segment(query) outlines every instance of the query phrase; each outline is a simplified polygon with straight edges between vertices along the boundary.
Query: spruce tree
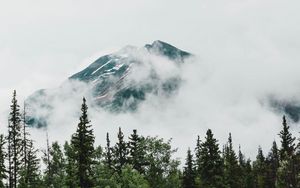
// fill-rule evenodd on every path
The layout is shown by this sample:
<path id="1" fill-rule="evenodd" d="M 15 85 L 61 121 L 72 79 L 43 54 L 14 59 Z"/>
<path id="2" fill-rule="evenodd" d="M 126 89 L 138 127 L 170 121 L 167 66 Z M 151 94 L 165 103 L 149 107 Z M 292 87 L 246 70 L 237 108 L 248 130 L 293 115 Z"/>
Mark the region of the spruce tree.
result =
<path id="1" fill-rule="evenodd" d="M 21 167 L 22 144 L 21 123 L 21 115 L 18 103 L 16 97 L 16 91 L 13 92 L 13 97 L 11 107 L 10 105 L 11 111 L 9 115 L 8 141 L 9 143 L 8 147 L 9 159 L 9 187 L 11 188 L 15 188 L 17 187 L 17 183 L 19 180 L 19 175 Z"/>
<path id="2" fill-rule="evenodd" d="M 5 145 L 6 143 L 4 135 L 1 134 L 0 137 L 0 188 L 4 188 L 5 186 L 4 180 L 7 178 L 7 170 L 5 166 L 6 155 L 7 155 L 5 151 Z"/>
<path id="3" fill-rule="evenodd" d="M 88 108 L 86 104 L 86 100 L 87 99 L 83 98 L 83 103 L 81 108 L 82 114 L 80 118 L 80 121 L 78 125 L 77 130 L 75 134 L 73 134 L 71 142 L 73 146 L 73 148 L 75 152 L 75 159 L 77 167 L 77 172 L 76 174 L 79 180 L 79 184 L 81 188 L 85 188 L 92 187 L 93 185 L 92 178 L 93 176 L 91 168 L 93 163 L 94 146 L 94 142 L 95 138 L 94 137 L 93 130 L 91 127 L 87 112 Z"/>
<path id="4" fill-rule="evenodd" d="M 47 167 L 48 165 L 50 166 L 46 168 L 44 180 L 47 187 L 59 188 L 64 186 L 66 173 L 65 172 L 65 168 L 66 168 L 65 164 L 65 160 L 63 152 L 60 145 L 59 146 L 58 142 L 53 142 L 51 148 L 49 146 L 49 158 L 46 154 L 43 158 L 43 161 Z M 50 172 L 49 170 L 50 168 Z"/>
<path id="5" fill-rule="evenodd" d="M 130 164 L 132 165 L 133 169 L 137 170 L 139 173 L 143 174 L 144 172 L 144 167 L 146 163 L 145 160 L 145 150 L 143 147 L 143 138 L 137 134 L 137 130 L 133 130 L 133 134 L 130 135 L 128 145 L 129 150 L 129 154 L 128 159 Z"/>
<path id="6" fill-rule="evenodd" d="M 111 151 L 112 153 L 112 147 L 111 149 L 110 142 L 109 133 L 107 133 L 106 136 L 106 149 L 105 147 L 106 151 L 105 158 L 105 162 L 108 168 L 111 169 L 113 168 L 112 163 L 112 155 Z"/>
<path id="7" fill-rule="evenodd" d="M 29 140 L 29 136 L 30 136 L 29 132 L 27 131 L 26 116 L 26 106 L 24 102 L 24 107 L 22 117 L 22 128 L 21 132 L 22 136 L 22 150 L 21 155 L 22 153 L 21 162 L 20 177 L 20 181 L 21 187 L 25 187 L 29 184 L 28 167 L 28 150 L 29 150 L 31 146 L 30 145 L 31 140 Z"/>
<path id="8" fill-rule="evenodd" d="M 241 183 L 240 170 L 238 163 L 238 159 L 233 149 L 231 133 L 230 132 L 227 144 L 225 145 L 224 161 L 224 175 L 226 187 L 227 186 L 231 188 L 239 188 L 241 187 Z"/>
<path id="9" fill-rule="evenodd" d="M 27 180 L 25 188 L 26 187 L 38 188 L 41 187 L 40 173 L 39 166 L 40 159 L 37 156 L 37 152 L 39 151 L 35 149 L 33 145 L 33 141 L 31 140 L 30 139 L 29 146 L 27 152 L 27 160 L 26 173 L 27 177 L 25 177 Z"/>
<path id="10" fill-rule="evenodd" d="M 258 152 L 258 153 L 256 157 L 256 161 L 254 161 L 253 165 L 253 169 L 255 177 L 255 181 L 256 187 L 261 188 L 267 187 L 266 186 L 266 163 L 264 155 L 261 147 L 259 145 Z"/>
<path id="11" fill-rule="evenodd" d="M 65 181 L 65 186 L 69 188 L 79 187 L 78 186 L 79 182 L 77 176 L 77 167 L 76 169 L 77 164 L 75 158 L 75 151 L 73 145 L 68 143 L 69 142 L 65 142 L 64 147 L 64 153 L 66 158 L 65 165 L 66 176 Z"/>
<path id="12" fill-rule="evenodd" d="M 183 183 L 182 187 L 185 188 L 194 188 L 196 187 L 195 180 L 196 176 L 195 175 L 195 170 L 194 165 L 193 156 L 190 149 L 189 150 L 188 148 L 186 161 L 183 173 Z"/>
<path id="13" fill-rule="evenodd" d="M 277 185 L 280 187 L 296 187 L 298 183 L 298 175 L 299 173 L 297 169 L 298 164 L 297 163 L 296 156 L 295 139 L 290 132 L 290 128 L 287 124 L 285 116 L 283 116 L 283 121 L 282 123 L 283 127 L 279 134 L 281 141 L 281 147 L 279 152 L 280 156 L 280 166 L 277 173 L 278 177 L 277 181 Z"/>
<path id="14" fill-rule="evenodd" d="M 213 136 L 212 132 L 209 128 L 206 134 L 205 140 L 201 145 L 201 154 L 200 158 L 201 164 L 201 182 L 203 185 L 203 187 L 211 188 L 214 187 L 224 187 L 223 180 L 223 162 L 221 157 L 220 154 L 219 146 L 216 139 Z"/>
<path id="15" fill-rule="evenodd" d="M 280 160 L 285 160 L 286 158 L 287 157 L 293 155 L 295 150 L 295 145 L 294 140 L 295 142 L 295 137 L 293 137 L 289 130 L 290 128 L 287 124 L 285 116 L 283 116 L 283 121 L 282 123 L 283 127 L 279 134 L 281 141 L 280 158 Z"/>
<path id="16" fill-rule="evenodd" d="M 275 188 L 276 186 L 277 175 L 277 171 L 279 166 L 279 157 L 277 145 L 275 141 L 274 141 L 270 152 L 266 160 L 267 168 L 267 173 L 266 186 L 270 188 Z"/>
<path id="17" fill-rule="evenodd" d="M 115 163 L 114 161 L 115 167 L 116 169 L 119 174 L 121 174 L 122 168 L 127 162 L 128 151 L 127 144 L 124 140 L 124 135 L 120 127 L 119 126 L 118 139 L 118 140 L 114 149 Z"/>

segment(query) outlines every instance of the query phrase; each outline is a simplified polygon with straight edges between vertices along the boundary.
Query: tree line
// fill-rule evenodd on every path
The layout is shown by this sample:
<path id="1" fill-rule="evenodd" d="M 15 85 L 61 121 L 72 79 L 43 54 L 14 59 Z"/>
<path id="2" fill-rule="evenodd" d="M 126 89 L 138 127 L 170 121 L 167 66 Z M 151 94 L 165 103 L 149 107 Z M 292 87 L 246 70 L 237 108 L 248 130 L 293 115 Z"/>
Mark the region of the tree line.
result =
<path id="1" fill-rule="evenodd" d="M 0 187 L 17 188 L 78 188 L 89 188 L 93 187 L 106 188 L 295 188 L 300 187 L 300 144 L 291 133 L 285 117 L 283 115 L 282 128 L 279 134 L 280 146 L 274 141 L 270 150 L 266 156 L 259 146 L 256 158 L 252 161 L 243 154 L 240 146 L 237 153 L 233 148 L 233 135 L 229 134 L 227 143 L 220 148 L 218 141 L 214 136 L 212 130 L 208 129 L 204 138 L 196 137 L 194 148 L 188 149 L 185 161 L 182 168 L 178 158 L 174 158 L 174 153 L 178 150 L 171 147 L 171 139 L 167 140 L 158 137 L 142 136 L 135 130 L 126 138 L 120 127 L 117 133 L 117 141 L 115 145 L 111 144 L 109 132 L 106 136 L 106 146 L 95 146 L 95 137 L 91 122 L 88 117 L 88 107 L 84 97 L 81 107 L 81 113 L 76 131 L 62 146 L 57 142 L 50 143 L 47 135 L 47 149 L 39 151 L 34 146 L 34 142 L 30 137 L 29 129 L 26 123 L 26 110 L 25 105 L 22 113 L 14 91 L 12 99 L 8 121 L 8 133 L 0 135 Z"/>

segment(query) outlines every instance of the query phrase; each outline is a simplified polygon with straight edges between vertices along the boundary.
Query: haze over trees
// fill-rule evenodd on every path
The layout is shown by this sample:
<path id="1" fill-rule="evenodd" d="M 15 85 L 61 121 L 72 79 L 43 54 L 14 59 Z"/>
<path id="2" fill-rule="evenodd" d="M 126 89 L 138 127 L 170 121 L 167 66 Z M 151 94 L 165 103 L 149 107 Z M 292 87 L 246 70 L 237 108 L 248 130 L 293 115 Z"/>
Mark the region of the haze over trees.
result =
<path id="1" fill-rule="evenodd" d="M 22 112 L 17 100 L 17 94 L 14 90 L 8 120 L 7 134 L 0 134 L 0 187 L 19 188 L 39 188 L 43 187 L 64 188 L 88 188 L 92 187 L 107 188 L 295 188 L 300 187 L 300 142 L 292 133 L 284 115 L 282 122 L 282 129 L 279 133 L 280 143 L 273 142 L 269 152 L 264 152 L 261 147 L 258 147 L 256 158 L 252 161 L 244 155 L 240 146 L 238 151 L 234 151 L 234 136 L 229 133 L 227 144 L 221 146 L 215 137 L 212 130 L 208 129 L 205 135 L 199 135 L 195 140 L 195 145 L 190 147 L 187 152 L 184 164 L 181 166 L 179 159 L 175 158 L 174 153 L 178 150 L 171 147 L 171 141 L 160 138 L 140 135 L 136 129 L 129 135 L 124 135 L 121 128 L 113 134 L 106 133 L 106 146 L 95 146 L 95 136 L 92 124 L 88 116 L 88 107 L 84 97 L 82 102 L 81 111 L 76 131 L 63 146 L 57 142 L 49 143 L 48 137 L 46 150 L 40 151 L 34 147 L 34 141 L 30 138 L 30 134 L 26 124 L 26 107 Z M 117 137 L 117 141 L 113 146 L 110 140 L 111 136 Z"/>

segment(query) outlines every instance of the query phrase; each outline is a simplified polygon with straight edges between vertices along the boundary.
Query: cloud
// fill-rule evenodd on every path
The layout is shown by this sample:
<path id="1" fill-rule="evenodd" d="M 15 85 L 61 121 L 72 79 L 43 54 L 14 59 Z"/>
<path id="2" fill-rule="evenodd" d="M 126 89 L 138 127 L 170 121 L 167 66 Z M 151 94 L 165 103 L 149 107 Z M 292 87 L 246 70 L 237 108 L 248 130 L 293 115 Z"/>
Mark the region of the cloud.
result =
<path id="1" fill-rule="evenodd" d="M 207 128 L 212 128 L 221 145 L 225 142 L 229 132 L 232 132 L 235 149 L 240 144 L 247 155 L 252 157 L 256 154 L 257 146 L 261 144 L 265 151 L 270 148 L 281 127 L 281 114 L 275 114 L 261 102 L 270 94 L 280 98 L 298 98 L 300 85 L 299 48 L 300 48 L 299 25 L 300 18 L 298 9 L 300 1 L 283 2 L 278 0 L 226 0 L 217 1 L 211 0 L 183 2 L 184 1 L 132 1 L 132 3 L 113 1 L 96 1 L 84 2 L 74 1 L 53 1 L 38 5 L 36 1 L 31 1 L 17 7 L 11 3 L 0 7 L 0 42 L 0 78 L 1 130 L 4 130 L 11 94 L 14 88 L 18 89 L 20 102 L 37 89 L 44 88 L 56 88 L 69 76 L 86 65 L 86 58 L 93 54 L 129 44 L 141 46 L 158 38 L 197 55 L 198 59 L 177 70 L 183 77 L 184 83 L 176 96 L 167 101 L 151 96 L 141 107 L 139 113 L 113 115 L 105 112 L 90 109 L 90 113 L 97 137 L 97 143 L 103 143 L 107 131 L 116 135 L 118 125 L 122 126 L 127 136 L 134 127 L 144 134 L 157 135 L 174 138 L 173 145 L 180 148 L 178 156 L 183 156 L 187 147 L 193 147 L 197 133 L 203 138 Z M 58 118 L 53 123 L 53 128 L 48 130 L 51 140 L 63 140 L 74 132 L 78 119 L 70 114 L 65 114 L 59 110 L 55 112 Z M 167 75 L 171 69 L 159 66 L 162 59 L 157 57 L 158 68 L 162 68 L 162 75 Z M 64 106 L 71 109 L 80 109 L 80 97 L 70 106 Z M 43 145 L 44 133 L 35 131 L 34 136 Z M 294 135 L 298 136 L 298 125 L 292 125 Z"/>

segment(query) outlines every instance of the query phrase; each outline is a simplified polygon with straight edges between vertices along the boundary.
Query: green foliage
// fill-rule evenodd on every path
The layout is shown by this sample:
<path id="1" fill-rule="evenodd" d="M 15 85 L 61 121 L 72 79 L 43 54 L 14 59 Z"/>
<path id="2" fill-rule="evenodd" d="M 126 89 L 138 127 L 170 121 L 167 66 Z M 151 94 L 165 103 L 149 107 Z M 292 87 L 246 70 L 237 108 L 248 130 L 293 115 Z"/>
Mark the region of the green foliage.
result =
<path id="1" fill-rule="evenodd" d="M 183 173 L 183 180 L 182 185 L 183 183 L 183 188 L 195 188 L 196 186 L 195 180 L 196 176 L 195 175 L 195 171 L 193 159 L 193 154 L 192 156 L 191 151 L 192 150 L 188 149 L 186 161 Z"/>
<path id="2" fill-rule="evenodd" d="M 128 149 L 127 144 L 124 139 L 124 135 L 120 127 L 119 129 L 118 136 L 118 140 L 114 148 L 113 147 L 114 161 L 115 168 L 120 175 L 121 172 L 123 167 L 127 162 L 128 153 Z"/>
<path id="3" fill-rule="evenodd" d="M 176 178 L 179 178 L 178 171 L 178 167 L 180 163 L 177 159 L 172 159 L 172 155 L 178 150 L 176 149 L 172 149 L 171 144 L 171 140 L 165 141 L 156 137 L 146 137 L 143 142 L 146 153 L 145 158 L 148 164 L 146 168 L 145 175 L 149 183 L 152 188 L 160 188 L 162 187 L 167 188 L 170 184 L 169 181 L 175 181 L 171 185 L 174 186 L 175 182 L 177 182 Z"/>
<path id="4" fill-rule="evenodd" d="M 218 146 L 217 140 L 213 137 L 213 133 L 209 128 L 206 134 L 205 140 L 201 145 L 200 162 L 201 168 L 200 175 L 202 186 L 205 187 L 210 188 L 217 187 L 219 188 L 224 187 L 223 178 L 223 161 L 220 155 L 219 144 Z"/>
<path id="5" fill-rule="evenodd" d="M 20 159 L 22 158 L 22 146 L 21 125 L 21 118 L 20 107 L 16 98 L 16 91 L 13 92 L 13 97 L 11 107 L 10 105 L 11 111 L 9 117 L 8 138 L 8 160 L 9 166 L 8 170 L 9 174 L 9 186 L 12 187 L 17 187 L 18 182 L 19 180 L 19 176 L 22 164 Z"/>
<path id="6" fill-rule="evenodd" d="M 0 188 L 4 188 L 5 186 L 4 180 L 7 178 L 7 170 L 5 166 L 5 162 L 7 154 L 6 155 L 5 149 L 5 145 L 6 143 L 4 135 L 1 134 L 0 137 Z"/>
<path id="7" fill-rule="evenodd" d="M 242 186 L 241 179 L 240 168 L 238 164 L 238 159 L 234 150 L 233 151 L 232 138 L 230 133 L 229 136 L 227 144 L 225 145 L 224 152 L 224 180 L 226 187 L 233 188 L 239 188 Z"/>
<path id="8" fill-rule="evenodd" d="M 71 141 L 74 151 L 74 160 L 76 164 L 76 175 L 79 180 L 79 186 L 83 188 L 92 187 L 93 185 L 92 179 L 93 175 L 92 169 L 93 159 L 92 157 L 94 153 L 94 140 L 93 129 L 91 128 L 90 121 L 89 121 L 87 113 L 88 107 L 87 107 L 85 98 L 83 98 L 83 103 L 81 108 L 82 114 L 80 118 L 80 121 L 78 125 L 77 130 L 75 134 L 73 134 Z"/>

